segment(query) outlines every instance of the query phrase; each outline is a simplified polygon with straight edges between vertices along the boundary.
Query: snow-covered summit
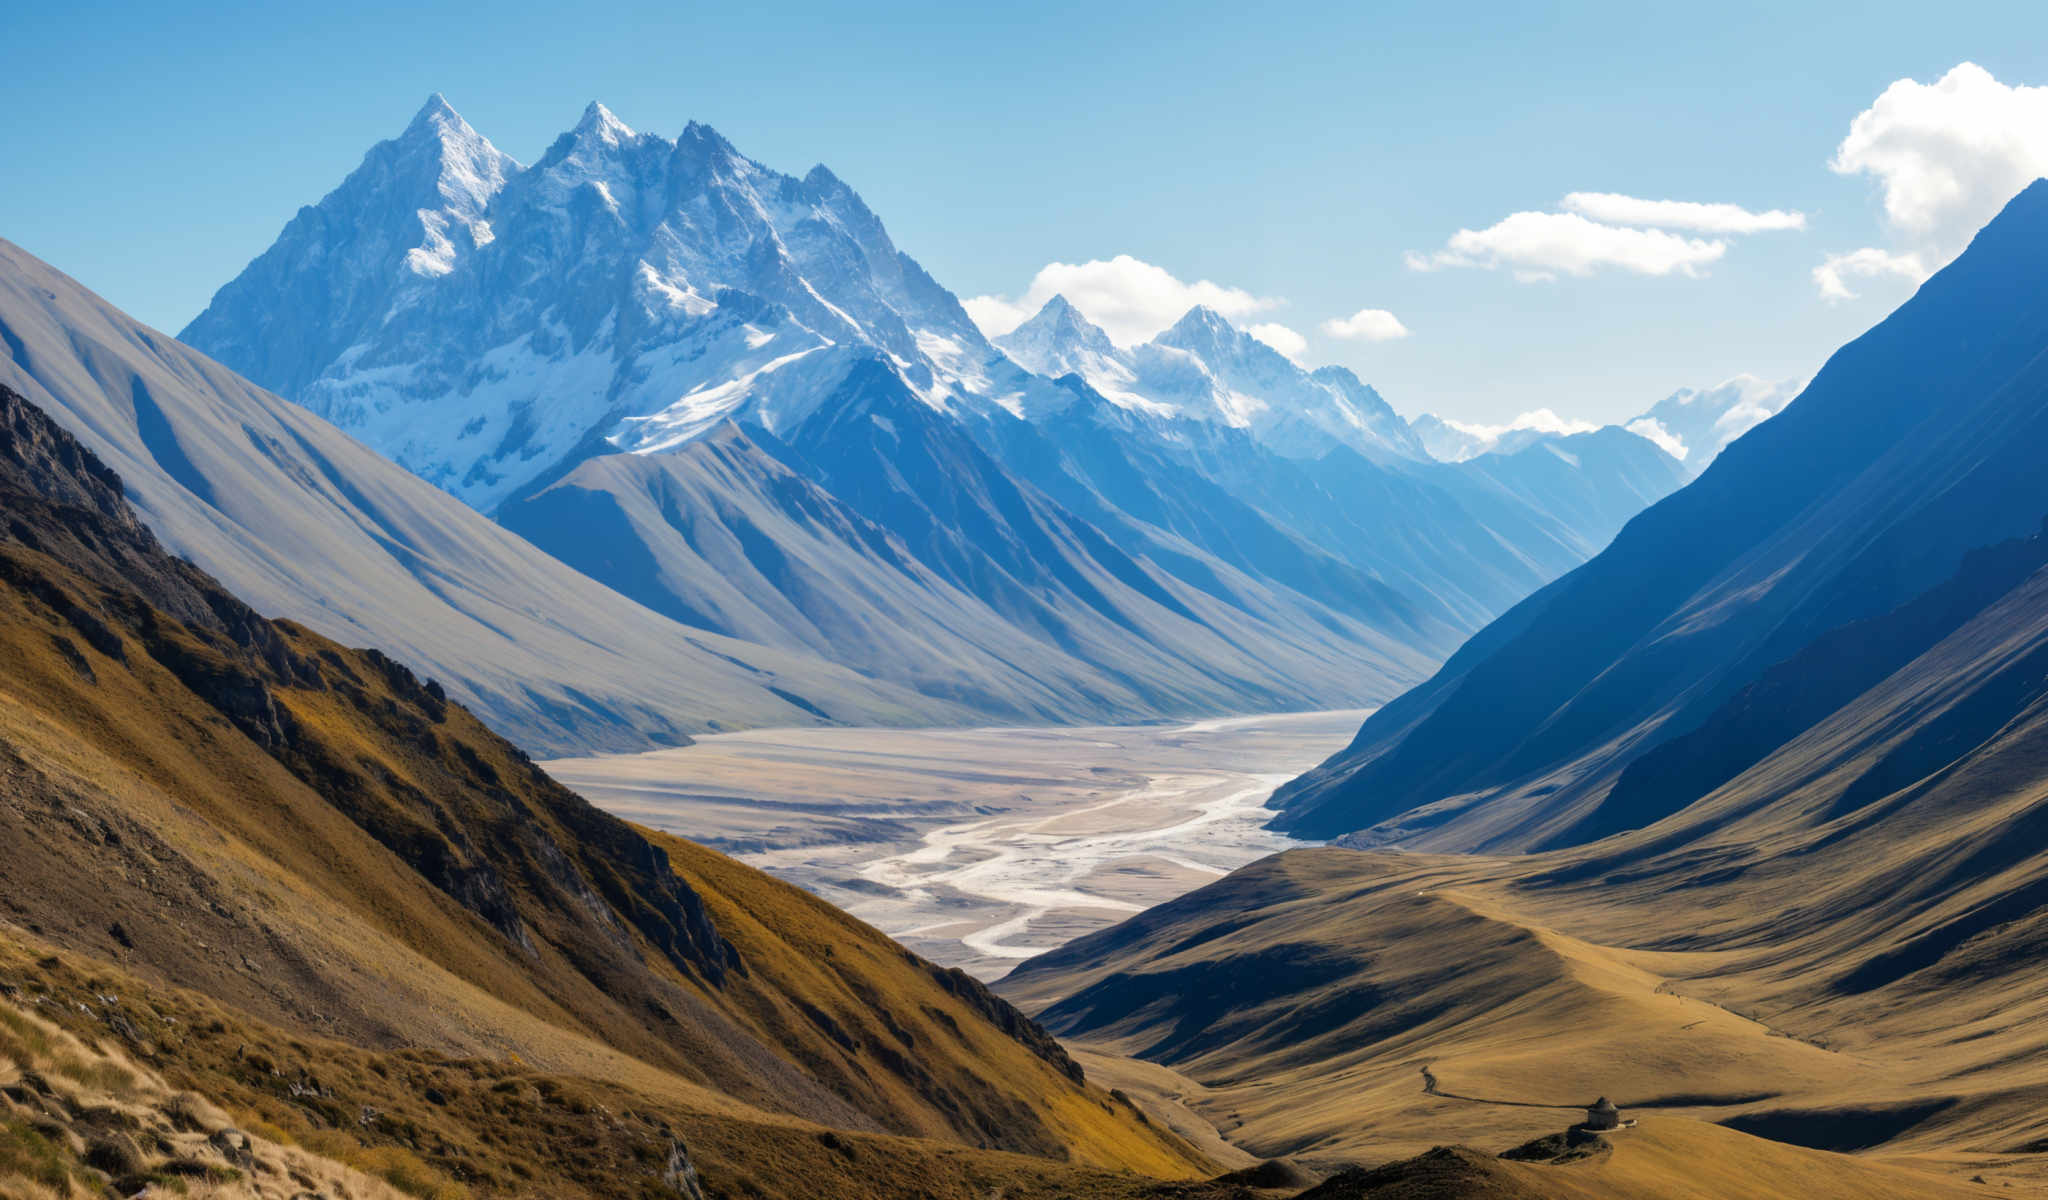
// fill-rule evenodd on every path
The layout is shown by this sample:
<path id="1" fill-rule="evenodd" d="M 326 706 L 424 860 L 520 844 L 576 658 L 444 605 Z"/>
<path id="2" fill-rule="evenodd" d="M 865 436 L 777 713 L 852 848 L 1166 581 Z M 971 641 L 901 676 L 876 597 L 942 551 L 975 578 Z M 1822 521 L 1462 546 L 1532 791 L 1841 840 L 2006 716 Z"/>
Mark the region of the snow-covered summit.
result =
<path id="1" fill-rule="evenodd" d="M 1064 298 L 1056 295 L 1032 318 L 995 342 L 1020 364 L 1046 375 L 1078 374 L 1096 390 L 1119 406 L 1159 419 L 1204 421 L 1246 430 L 1268 446 L 1290 457 L 1315 458 L 1342 444 L 1369 456 L 1427 457 L 1412 433 L 1378 394 L 1343 367 L 1327 367 L 1309 372 L 1207 306 L 1196 306 L 1153 340 L 1124 351 Z"/>
<path id="2" fill-rule="evenodd" d="M 729 417 L 746 416 L 772 430 L 800 418 L 850 362 L 879 354 L 933 407 L 1025 411 L 1065 396 L 996 352 L 952 296 L 895 246 L 881 222 L 851 189 L 823 166 L 793 178 L 746 158 L 712 127 L 691 121 L 676 139 L 637 132 L 597 102 L 529 168 L 498 151 L 436 94 L 397 138 L 378 144 L 336 190 L 292 221 L 275 245 L 221 291 L 182 336 L 193 345 L 322 414 L 425 477 L 486 510 L 591 444 L 643 450 L 691 439 Z"/>
<path id="3" fill-rule="evenodd" d="M 1805 388 L 1805 379 L 1770 381 L 1741 373 L 1709 389 L 1681 388 L 1626 425 L 1629 430 L 1650 439 L 1683 462 L 1689 474 L 1697 475 L 1731 442 L 1783 409 Z"/>
<path id="4" fill-rule="evenodd" d="M 1069 374 L 1078 375 L 1114 401 L 1131 406 L 1143 403 L 1128 390 L 1134 378 L 1129 355 L 1115 345 L 1101 328 L 1091 322 L 1062 295 L 1055 295 L 1030 319 L 994 341 L 1015 363 L 1053 380 Z"/>
<path id="5" fill-rule="evenodd" d="M 1650 442 L 1682 464 L 1686 476 L 1696 476 L 1731 442 L 1783 409 L 1804 387 L 1804 380 L 1769 381 L 1741 373 L 1709 389 L 1681 388 L 1639 416 L 1622 423 L 1621 428 Z M 1509 423 L 1492 425 L 1460 421 L 1425 412 L 1412 420 L 1409 425 L 1431 456 L 1445 462 L 1462 462 L 1487 454 L 1511 454 L 1535 444 L 1595 431 L 1599 423 L 1563 417 L 1548 408 L 1525 412 Z"/>
<path id="6" fill-rule="evenodd" d="M 418 300 L 419 291 L 448 274 L 493 235 L 484 211 L 520 165 L 476 132 L 436 92 L 396 138 L 377 144 L 338 188 L 291 219 L 275 244 L 216 295 L 213 305 L 185 330 L 185 340 L 289 396 L 304 388 L 357 340 L 359 333 Z"/>

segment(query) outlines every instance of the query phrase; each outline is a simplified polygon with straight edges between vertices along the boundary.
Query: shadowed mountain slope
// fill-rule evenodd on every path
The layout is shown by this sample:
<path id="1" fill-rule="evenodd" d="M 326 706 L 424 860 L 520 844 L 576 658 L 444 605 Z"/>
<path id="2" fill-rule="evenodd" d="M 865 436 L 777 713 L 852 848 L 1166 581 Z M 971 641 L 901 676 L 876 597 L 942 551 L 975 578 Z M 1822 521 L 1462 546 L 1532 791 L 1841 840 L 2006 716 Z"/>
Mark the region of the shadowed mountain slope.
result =
<path id="1" fill-rule="evenodd" d="M 348 641 L 374 645 L 439 680 L 523 745 L 537 751 L 631 750 L 675 743 L 716 725 L 806 724 L 820 719 L 893 723 L 961 720 L 965 709 L 854 674 L 806 654 L 748 644 L 664 618 L 588 579 L 365 448 L 308 412 L 255 387 L 183 345 L 134 322 L 71 280 L 13 245 L 0 240 L 0 380 L 37 402 L 122 474 L 135 505 L 170 549 L 200 564 L 258 607 Z"/>
<path id="2" fill-rule="evenodd" d="M 1349 589 L 1330 596 L 1231 565 L 1148 527 L 1123 540 L 1011 473 L 958 424 L 917 399 L 893 370 L 877 362 L 855 368 L 802 424 L 783 438 L 733 426 L 660 455 L 609 455 L 588 459 L 552 486 L 501 507 L 500 521 L 568 562 L 664 613 L 755 640 L 816 651 L 868 673 L 1009 720 L 1113 720 L 1371 701 L 1420 676 L 1453 636 L 1443 624 L 1416 630 L 1403 622 L 1404 603 L 1381 584 L 1316 555 Z"/>
<path id="3" fill-rule="evenodd" d="M 1663 741 L 1701 725 L 1736 693 L 1831 629 L 1889 612 L 1952 575 L 1967 551 L 2030 532 L 2048 509 L 2048 478 L 2035 468 L 2038 448 L 2048 444 L 2048 288 L 2048 183 L 2035 183 L 1979 234 L 1970 248 L 1887 320 L 1836 354 L 1795 403 L 1729 447 L 1697 481 L 1633 519 L 1605 552 L 1509 611 L 1453 655 L 1434 679 L 1377 712 L 1348 749 L 1276 796 L 1281 828 L 1325 837 L 1387 824 L 1370 836 L 1438 846 L 1515 848 L 1555 841 L 1593 809 L 1629 762 Z"/>

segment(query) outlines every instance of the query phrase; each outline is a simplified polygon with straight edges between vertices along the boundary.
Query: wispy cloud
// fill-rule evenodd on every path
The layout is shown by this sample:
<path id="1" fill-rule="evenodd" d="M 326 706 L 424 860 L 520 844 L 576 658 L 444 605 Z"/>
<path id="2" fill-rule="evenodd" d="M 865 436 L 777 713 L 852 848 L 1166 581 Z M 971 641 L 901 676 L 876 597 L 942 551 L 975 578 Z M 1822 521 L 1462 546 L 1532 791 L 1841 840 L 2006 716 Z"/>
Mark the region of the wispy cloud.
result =
<path id="1" fill-rule="evenodd" d="M 1553 278 L 1559 273 L 1583 277 L 1607 268 L 1648 276 L 1696 276 L 1727 253 L 1726 241 L 1689 238 L 1658 229 L 1628 228 L 1599 223 L 1575 213 L 1516 212 L 1484 230 L 1461 229 L 1449 238 L 1444 249 L 1428 254 L 1410 252 L 1405 259 L 1410 269 L 1426 271 L 1452 267 L 1512 270 L 1524 283 Z"/>
<path id="2" fill-rule="evenodd" d="M 1564 209 L 1609 225 L 1688 230 L 1701 233 L 1738 235 L 1806 228 L 1806 216 L 1801 212 L 1774 209 L 1756 213 L 1734 204 L 1644 199 L 1616 193 L 1572 192 L 1563 197 Z"/>
<path id="3" fill-rule="evenodd" d="M 1930 275 L 1918 253 L 1895 253 L 1872 246 L 1848 252 L 1828 255 L 1811 273 L 1822 297 L 1832 302 L 1854 299 L 1858 294 L 1847 285 L 1850 278 L 1902 278 L 1918 284 Z"/>

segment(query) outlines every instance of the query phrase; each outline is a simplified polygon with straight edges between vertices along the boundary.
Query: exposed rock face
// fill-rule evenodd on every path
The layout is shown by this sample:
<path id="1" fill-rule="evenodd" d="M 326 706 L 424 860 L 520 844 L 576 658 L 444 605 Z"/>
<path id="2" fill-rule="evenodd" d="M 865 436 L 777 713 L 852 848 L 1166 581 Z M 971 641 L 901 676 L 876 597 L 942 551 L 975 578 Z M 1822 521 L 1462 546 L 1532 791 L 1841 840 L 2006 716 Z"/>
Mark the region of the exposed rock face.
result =
<path id="1" fill-rule="evenodd" d="M 944 968 L 927 964 L 932 977 L 1003 1031 L 1021 1042 L 1076 1083 L 1085 1082 L 1084 1071 L 1054 1036 L 1007 1001 L 993 993 L 982 983 L 958 968 Z"/>
<path id="2" fill-rule="evenodd" d="M 688 1150 L 681 1140 L 671 1135 L 668 1158 L 663 1171 L 662 1182 L 685 1200 L 705 1200 L 697 1169 L 690 1157 Z"/>
<path id="3" fill-rule="evenodd" d="M 508 864 L 538 863 L 554 911 L 577 913 L 623 956 L 635 953 L 619 919 L 642 934 L 678 967 L 715 983 L 738 959 L 718 935 L 697 897 L 668 868 L 667 856 L 615 818 L 594 809 L 521 758 L 523 778 L 507 779 L 474 750 L 440 762 L 427 787 L 365 769 L 360 760 L 300 721 L 278 695 L 292 690 L 332 694 L 394 743 L 439 752 L 449 706 L 443 694 L 377 651 L 307 655 L 276 625 L 257 615 L 191 564 L 169 557 L 124 502 L 120 481 L 100 461 L 19 394 L 0 385 L 0 543 L 34 553 L 0 556 L 0 575 L 66 613 L 85 640 L 124 656 L 137 646 L 215 710 L 447 893 L 529 951 L 534 946 L 520 902 L 503 876 Z M 67 571 L 95 581 L 100 594 L 81 597 L 63 578 Z"/>

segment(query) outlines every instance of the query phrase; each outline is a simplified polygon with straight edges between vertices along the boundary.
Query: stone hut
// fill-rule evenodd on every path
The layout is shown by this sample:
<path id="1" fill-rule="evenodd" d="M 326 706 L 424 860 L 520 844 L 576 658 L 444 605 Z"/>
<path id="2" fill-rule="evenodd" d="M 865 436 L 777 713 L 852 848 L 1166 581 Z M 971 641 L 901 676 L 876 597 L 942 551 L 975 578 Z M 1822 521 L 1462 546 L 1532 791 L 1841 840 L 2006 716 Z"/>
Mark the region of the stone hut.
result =
<path id="1" fill-rule="evenodd" d="M 1620 1127 L 1619 1109 L 1603 1096 L 1587 1108 L 1587 1117 L 1583 1128 L 1596 1131 L 1614 1130 Z"/>

